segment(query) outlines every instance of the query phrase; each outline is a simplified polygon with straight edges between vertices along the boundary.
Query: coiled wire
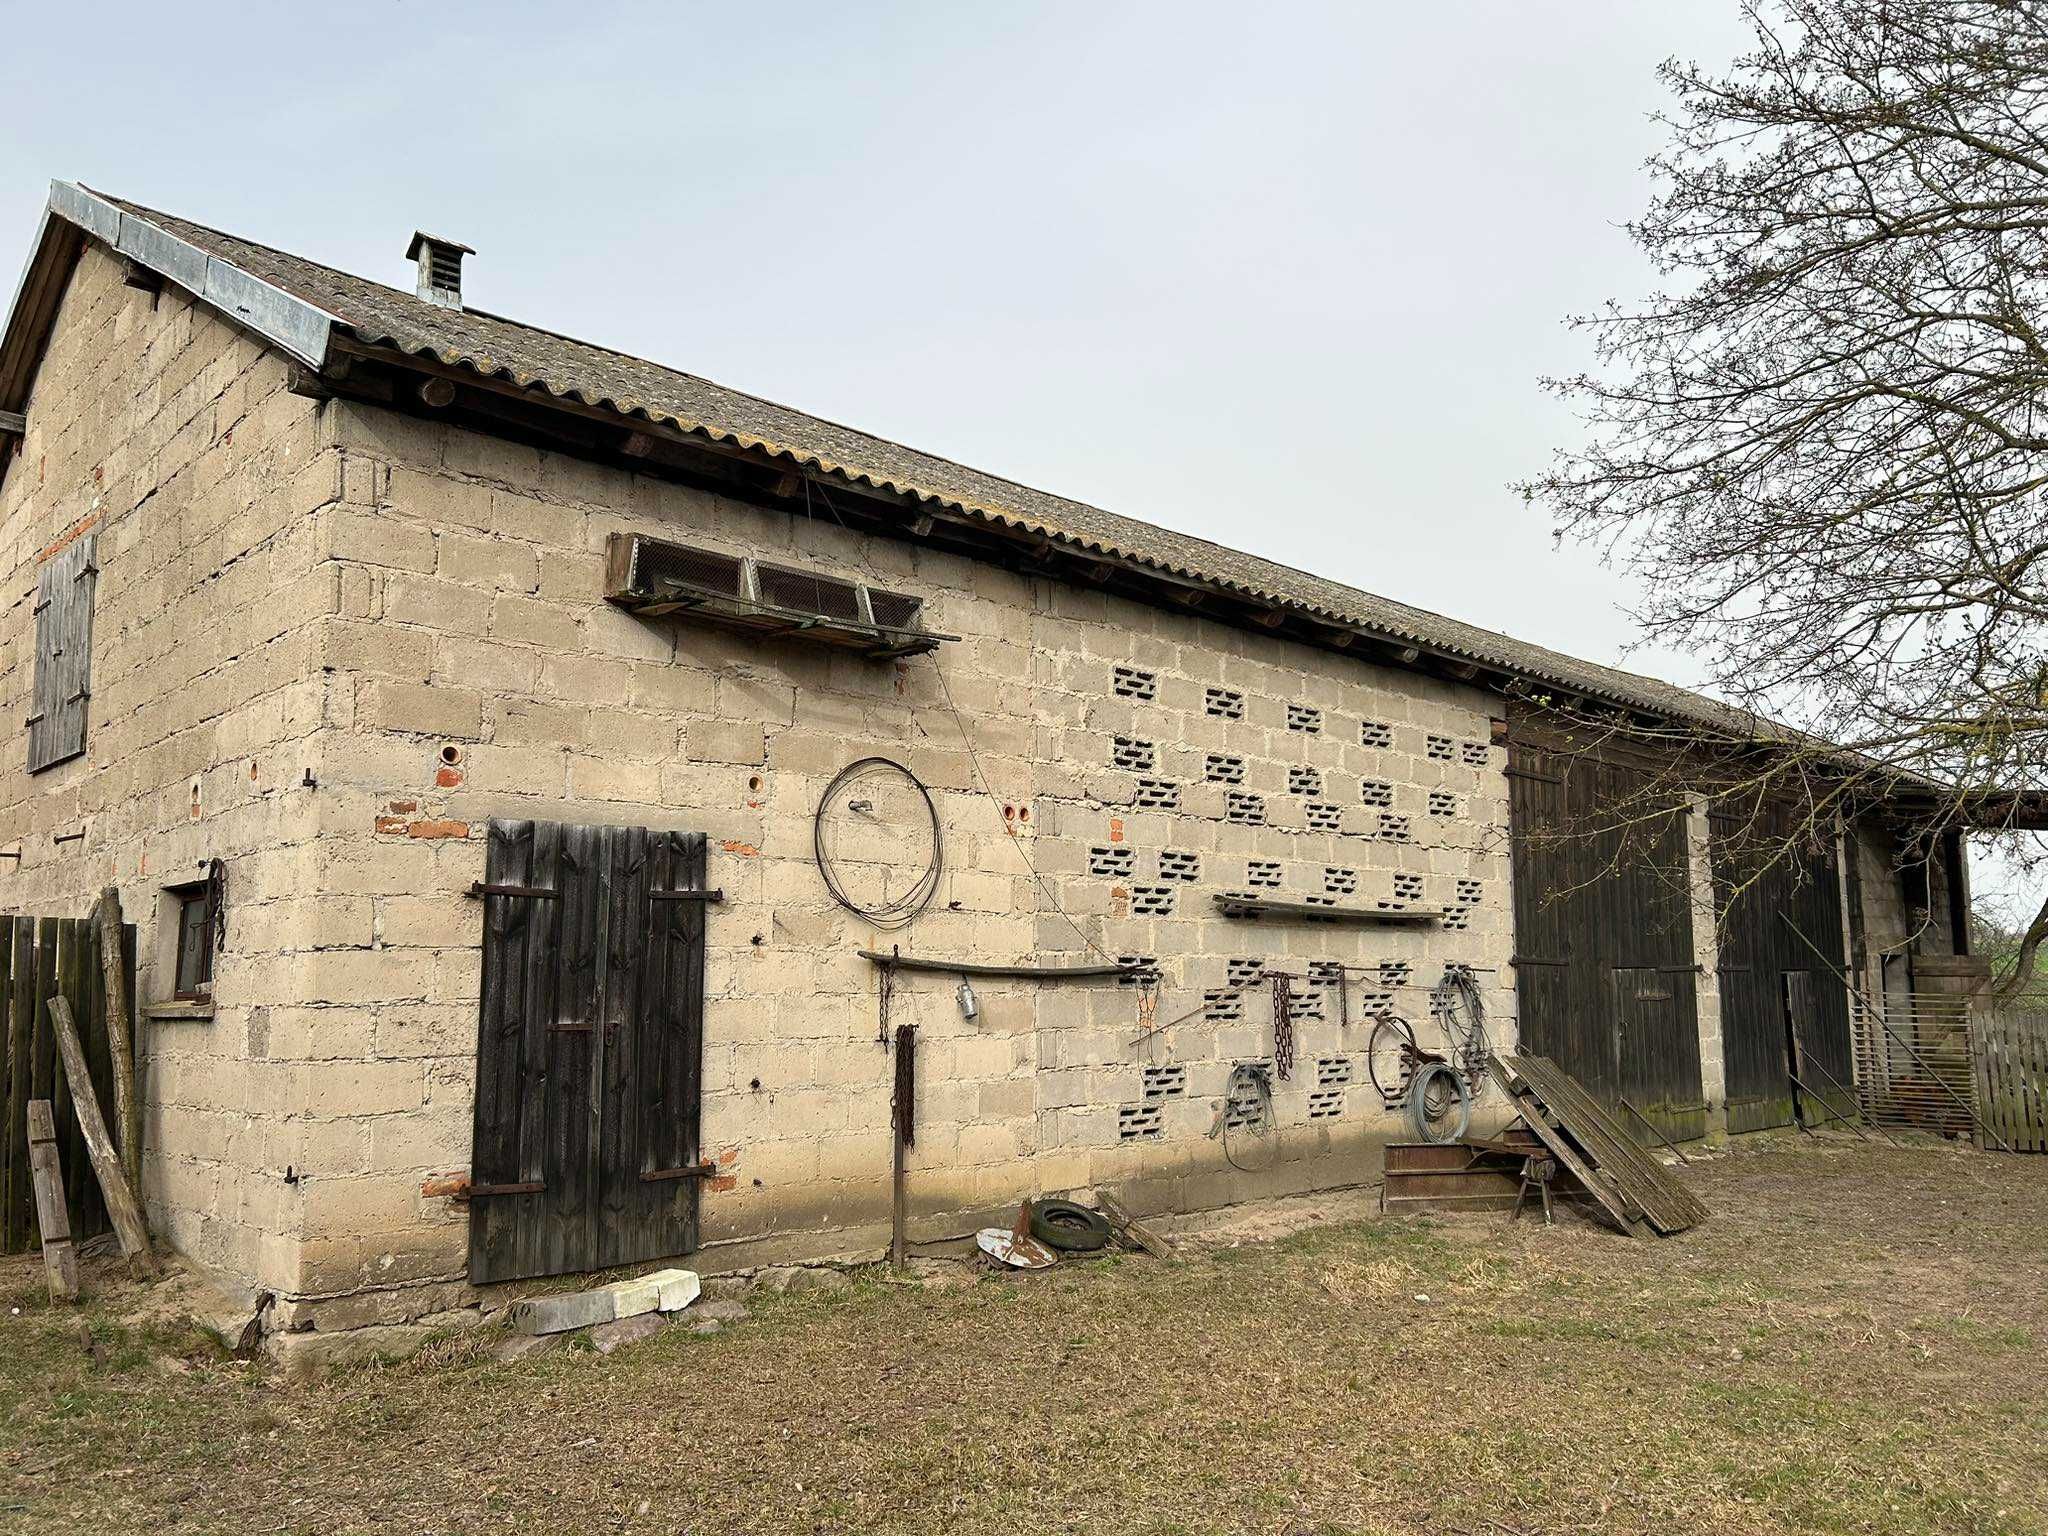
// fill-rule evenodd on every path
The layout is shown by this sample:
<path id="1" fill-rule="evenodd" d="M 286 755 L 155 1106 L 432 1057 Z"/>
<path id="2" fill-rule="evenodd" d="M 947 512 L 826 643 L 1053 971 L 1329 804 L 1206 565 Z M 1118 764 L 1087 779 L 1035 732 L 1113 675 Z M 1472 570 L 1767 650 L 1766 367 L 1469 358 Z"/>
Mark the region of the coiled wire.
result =
<path id="1" fill-rule="evenodd" d="M 886 757 L 874 756 L 853 761 L 834 778 L 821 796 L 814 818 L 814 859 L 829 893 L 841 907 L 880 929 L 895 929 L 908 925 L 924 910 L 937 890 L 943 871 L 943 838 L 936 807 L 928 790 L 906 766 Z M 843 790 L 860 778 L 879 775 L 885 771 L 901 777 L 917 790 L 931 823 L 932 849 L 929 865 L 901 898 L 867 907 L 851 898 L 839 880 L 825 846 L 825 816 Z"/>

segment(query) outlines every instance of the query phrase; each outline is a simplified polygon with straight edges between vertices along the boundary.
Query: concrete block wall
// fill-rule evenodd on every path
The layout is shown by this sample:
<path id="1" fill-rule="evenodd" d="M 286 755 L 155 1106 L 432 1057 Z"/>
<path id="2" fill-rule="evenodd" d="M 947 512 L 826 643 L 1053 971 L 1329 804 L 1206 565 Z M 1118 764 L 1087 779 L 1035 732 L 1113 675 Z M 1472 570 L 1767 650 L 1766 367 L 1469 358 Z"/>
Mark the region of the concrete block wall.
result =
<path id="1" fill-rule="evenodd" d="M 1446 1044 L 1429 1002 L 1449 963 L 1476 969 L 1493 1038 L 1505 1049 L 1515 1040 L 1504 748 L 1492 745 L 1493 700 L 1484 693 L 1096 593 L 1048 585 L 1033 632 L 1041 782 L 1032 858 L 1089 939 L 1053 911 L 1041 911 L 1038 942 L 1046 952 L 1099 950 L 1157 968 L 1157 987 L 1116 986 L 1088 996 L 1045 991 L 1038 1007 L 1039 1143 L 1050 1171 L 1074 1183 L 1149 1181 L 1142 1203 L 1190 1210 L 1253 1194 L 1377 1176 L 1376 1147 L 1400 1126 L 1369 1081 L 1365 1053 L 1375 1011 L 1390 1004 L 1431 1049 Z M 1213 1131 L 1232 1069 L 1240 1061 L 1276 1065 L 1272 987 L 1242 984 L 1253 973 L 1290 976 L 1294 1070 L 1273 1084 L 1277 1139 L 1227 1146 Z M 1358 909 L 1385 904 L 1446 910 L 1448 921 L 1421 927 L 1224 918 L 1213 898 L 1230 891 Z"/>
<path id="2" fill-rule="evenodd" d="M 461 1295 L 467 1211 L 449 1192 L 469 1158 L 482 913 L 462 892 L 482 874 L 485 828 L 493 816 L 704 830 L 727 902 L 710 913 L 703 1124 L 705 1149 L 732 1169 L 704 1191 L 705 1242 L 818 1253 L 875 1235 L 888 1216 L 890 1059 L 878 1043 L 878 981 L 860 946 L 993 962 L 1143 953 L 1159 960 L 1160 986 L 987 983 L 974 1021 L 960 1016 L 953 977 L 905 974 L 889 1020 L 921 1026 L 911 1200 L 915 1230 L 933 1236 L 1028 1193 L 1111 1180 L 1150 1179 L 1157 1204 L 1200 1205 L 1255 1192 L 1207 1133 L 1231 1061 L 1271 1055 L 1263 994 L 1228 1028 L 1199 1021 L 1137 1046 L 1143 1009 L 1162 1022 L 1220 984 L 1227 959 L 1256 956 L 1304 978 L 1297 1075 L 1281 1089 L 1285 1183 L 1338 1182 L 1343 1148 L 1362 1152 L 1393 1125 L 1362 1085 L 1365 1025 L 1340 1026 L 1305 969 L 1311 960 L 1410 967 L 1402 1008 L 1429 1038 L 1426 988 L 1452 959 L 1483 967 L 1495 1029 L 1511 1034 L 1505 784 L 1484 694 L 1009 573 L 926 547 L 850 534 L 830 518 L 774 511 L 368 407 L 333 405 L 345 492 L 319 516 L 347 608 L 322 620 L 329 728 L 315 824 L 329 944 L 315 979 L 326 1059 L 311 1070 L 305 1116 L 324 1153 L 306 1168 L 303 1298 L 412 1285 L 423 1308 Z M 602 601 L 604 549 L 621 530 L 759 555 L 922 595 L 934 626 L 963 637 L 932 656 L 885 662 L 627 614 Z M 935 796 L 947 865 L 931 907 L 912 929 L 880 935 L 833 904 L 813 864 L 812 817 L 830 778 L 870 753 L 901 759 Z M 1245 925 L 1215 915 L 1212 893 L 1246 885 L 1248 858 L 1274 863 L 1288 895 L 1322 894 L 1328 869 L 1352 871 L 1351 903 L 1393 898 L 1396 875 L 1423 883 L 1409 903 L 1455 907 L 1452 931 Z M 1188 1068 L 1159 1138 L 1126 1138 L 1119 1114 L 1143 1100 L 1146 1065 Z M 1209 751 L 1236 754 L 1269 809 L 1266 826 L 1236 824 L 1203 767 Z M 1197 856 L 1170 916 L 1144 912 L 1162 852 Z M 1172 778 L 1186 795 L 1178 813 L 1140 807 L 1139 778 Z M 1096 845 L 1132 851 L 1129 879 L 1090 873 Z M 1153 744 L 1153 773 L 1118 767 L 1116 737 Z M 1156 696 L 1135 701 L 1115 691 L 1119 666 L 1152 673 Z M 1204 705 L 1210 686 L 1241 692 L 1244 717 L 1220 721 Z M 1289 705 L 1321 710 L 1321 730 L 1290 729 Z"/>
<path id="3" fill-rule="evenodd" d="M 1401 1008 L 1428 1036 L 1426 987 L 1452 959 L 1481 967 L 1497 1037 L 1512 1033 L 1504 783 L 1486 695 L 843 529 L 831 519 L 770 511 L 396 414 L 292 395 L 284 361 L 176 293 L 127 288 L 117 263 L 89 248 L 65 304 L 0 506 L 0 558 L 12 597 L 0 652 L 0 839 L 24 855 L 0 867 L 9 910 L 78 912 L 110 877 L 142 930 L 142 1002 L 166 995 L 173 937 L 161 886 L 226 860 L 230 903 L 212 1020 L 142 1025 L 151 1204 L 162 1234 L 226 1280 L 279 1292 L 287 1325 L 332 1328 L 411 1319 L 465 1300 L 466 1211 L 448 1191 L 468 1165 L 478 1012 L 484 827 L 496 815 L 704 830 L 728 901 L 710 923 L 704 1145 L 731 1170 L 705 1191 L 704 1236 L 713 1247 L 812 1254 L 873 1240 L 887 1216 L 889 1054 L 878 1046 L 877 981 L 862 944 L 985 961 L 1142 954 L 1158 962 L 1157 986 L 988 984 L 969 1022 L 947 977 L 905 977 L 891 1022 L 921 1025 L 912 1205 L 918 1232 L 935 1236 L 1028 1193 L 1112 1181 L 1143 1185 L 1146 1205 L 1188 1207 L 1352 1177 L 1392 1123 L 1363 1084 L 1364 1025 L 1341 1026 L 1308 965 L 1343 961 L 1360 1015 L 1383 963 L 1409 967 Z M 934 625 L 964 637 L 932 656 L 882 662 L 629 616 L 602 601 L 603 550 L 613 532 L 637 530 L 777 558 L 923 595 Z M 935 796 L 948 865 L 930 910 L 912 929 L 882 937 L 831 903 L 812 861 L 811 818 L 831 776 L 868 753 L 905 761 Z M 84 759 L 29 777 L 25 741 L 37 560 L 82 526 L 100 536 L 91 729 Z M 1247 994 L 1235 1019 L 1198 1019 L 1137 1039 L 1227 985 L 1229 963 L 1251 961 L 1298 976 L 1297 1070 L 1281 1087 L 1271 1168 L 1240 1174 L 1209 1131 L 1230 1064 L 1272 1056 L 1268 994 Z M 1277 878 L 1282 895 L 1393 900 L 1398 874 L 1412 902 L 1458 909 L 1450 931 L 1234 923 L 1214 913 L 1212 894 Z M 1230 792 L 1263 796 L 1263 824 L 1231 819 Z M 1150 698 L 1118 691 L 1118 667 L 1151 675 Z M 1097 848 L 1128 851 L 1128 872 L 1096 873 Z M 1241 695 L 1241 715 L 1211 714 L 1210 688 Z M 1238 760 L 1241 779 L 1212 777 L 1210 755 Z M 1126 1133 L 1154 1099 L 1159 1133 Z"/>
<path id="4" fill-rule="evenodd" d="M 965 638 L 948 649 L 953 696 L 975 720 L 980 774 L 1029 811 L 1031 584 L 950 556 L 850 536 L 825 518 L 805 520 L 390 413 L 339 405 L 347 451 L 346 497 L 323 515 L 341 582 L 363 602 L 326 623 L 326 655 L 336 677 L 317 826 L 328 897 L 349 914 L 323 959 L 324 1087 L 307 1113 L 335 1155 L 309 1170 L 303 1295 L 323 1298 L 381 1285 L 453 1286 L 467 1264 L 467 1209 L 445 1190 L 469 1162 L 483 913 L 463 892 L 483 874 L 485 829 L 493 817 L 674 827 L 708 834 L 711 880 L 728 898 L 710 913 L 703 1104 L 704 1147 L 734 1169 L 705 1192 L 702 1235 L 713 1244 L 764 1234 L 838 1232 L 887 1217 L 889 1055 L 879 1046 L 875 970 L 854 952 L 877 936 L 832 903 L 813 865 L 812 817 L 829 779 L 854 758 L 882 753 L 907 763 L 935 796 L 948 866 L 927 918 L 896 941 L 926 952 L 1015 961 L 1033 948 L 1032 898 L 928 658 L 885 662 L 634 617 L 602 601 L 603 550 L 614 531 L 643 531 L 801 563 L 928 595 L 936 624 Z M 1030 1080 L 1029 1017 L 1029 997 L 993 990 L 975 1039 L 932 1035 L 921 1070 L 919 1149 L 935 1170 L 916 1192 L 920 1212 L 961 1209 L 989 1186 L 986 1163 L 1016 1156 L 974 1122 Z"/>
<path id="5" fill-rule="evenodd" d="M 1719 909 L 1713 879 L 1711 827 L 1706 796 L 1690 795 L 1686 826 L 1690 914 L 1695 966 L 1695 997 L 1702 1095 L 1706 1108 L 1709 1134 L 1725 1133 L 1727 1118 L 1727 1078 L 1725 1044 L 1719 985 Z"/>
<path id="6" fill-rule="evenodd" d="M 0 845 L 21 857 L 0 862 L 0 908 L 17 914 L 80 915 L 111 880 L 139 934 L 138 996 L 144 1006 L 169 994 L 176 936 L 164 884 L 196 878 L 211 858 L 226 860 L 232 904 L 212 1020 L 139 1023 L 138 1053 L 145 1106 L 145 1197 L 156 1232 L 226 1281 L 245 1288 L 288 1286 L 298 1275 L 296 1198 L 285 1175 L 303 1155 L 285 1110 L 303 1091 L 293 1028 L 301 991 L 291 958 L 321 909 L 305 856 L 327 685 L 314 645 L 315 623 L 343 603 L 334 569 L 323 561 L 306 512 L 337 494 L 342 462 L 310 403 L 286 391 L 286 363 L 171 287 L 157 295 L 126 285 L 118 261 L 89 245 L 65 294 L 27 412 L 28 429 L 0 486 L 0 593 Z M 83 756 L 30 776 L 25 735 L 35 672 L 34 600 L 41 561 L 88 530 L 98 537 L 87 750 Z"/>

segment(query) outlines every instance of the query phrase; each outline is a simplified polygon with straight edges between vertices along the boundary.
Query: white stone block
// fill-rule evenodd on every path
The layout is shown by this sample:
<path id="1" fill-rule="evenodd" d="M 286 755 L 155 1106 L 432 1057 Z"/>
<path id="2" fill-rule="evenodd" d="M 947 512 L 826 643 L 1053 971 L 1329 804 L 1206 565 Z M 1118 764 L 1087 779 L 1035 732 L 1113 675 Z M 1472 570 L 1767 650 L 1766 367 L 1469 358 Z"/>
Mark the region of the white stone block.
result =
<path id="1" fill-rule="evenodd" d="M 656 1311 L 673 1312 L 687 1308 L 701 1294 L 699 1276 L 693 1271 L 670 1268 L 610 1284 L 602 1289 L 615 1299 L 615 1317 L 624 1318 Z"/>

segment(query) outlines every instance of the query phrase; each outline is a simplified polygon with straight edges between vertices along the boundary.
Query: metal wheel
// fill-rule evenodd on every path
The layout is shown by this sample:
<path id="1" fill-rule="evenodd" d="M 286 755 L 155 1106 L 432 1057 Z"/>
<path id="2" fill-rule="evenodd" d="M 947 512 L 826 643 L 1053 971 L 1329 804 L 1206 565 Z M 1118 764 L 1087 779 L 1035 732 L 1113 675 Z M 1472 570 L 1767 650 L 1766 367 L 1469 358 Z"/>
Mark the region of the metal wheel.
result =
<path id="1" fill-rule="evenodd" d="M 1378 1020 L 1368 1040 L 1367 1067 L 1369 1077 L 1387 1107 L 1393 1108 L 1405 1103 L 1419 1053 L 1412 1030 L 1405 1020 L 1387 1014 Z"/>

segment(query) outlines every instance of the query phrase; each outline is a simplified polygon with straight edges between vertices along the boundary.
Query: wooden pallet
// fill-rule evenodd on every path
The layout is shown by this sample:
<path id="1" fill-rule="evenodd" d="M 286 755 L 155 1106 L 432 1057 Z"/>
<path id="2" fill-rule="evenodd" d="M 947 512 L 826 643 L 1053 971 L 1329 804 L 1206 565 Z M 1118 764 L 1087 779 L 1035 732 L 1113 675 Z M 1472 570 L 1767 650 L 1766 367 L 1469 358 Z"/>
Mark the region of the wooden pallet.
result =
<path id="1" fill-rule="evenodd" d="M 1521 1114 L 1524 1121 L 1622 1229 L 1635 1236 L 1651 1231 L 1666 1235 L 1683 1231 L 1706 1219 L 1707 1208 L 1603 1110 L 1577 1081 L 1548 1058 L 1532 1056 L 1495 1057 L 1489 1065 L 1493 1076 Z"/>

